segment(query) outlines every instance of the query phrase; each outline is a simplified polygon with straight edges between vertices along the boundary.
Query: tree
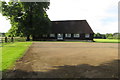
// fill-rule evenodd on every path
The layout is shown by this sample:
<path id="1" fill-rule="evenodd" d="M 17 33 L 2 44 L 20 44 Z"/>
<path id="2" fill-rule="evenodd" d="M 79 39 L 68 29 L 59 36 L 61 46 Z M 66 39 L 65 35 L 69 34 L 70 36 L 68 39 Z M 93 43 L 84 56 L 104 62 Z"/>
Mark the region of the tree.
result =
<path id="1" fill-rule="evenodd" d="M 95 35 L 94 33 L 94 38 L 102 38 L 101 34 L 100 33 L 96 33 Z"/>
<path id="2" fill-rule="evenodd" d="M 107 39 L 113 39 L 113 34 L 111 33 L 107 33 L 106 36 Z"/>
<path id="3" fill-rule="evenodd" d="M 120 39 L 120 33 L 114 33 L 113 36 L 114 39 Z"/>
<path id="4" fill-rule="evenodd" d="M 96 33 L 95 35 L 94 33 L 94 38 L 102 39 L 106 39 L 106 38 L 105 34 Z"/>
<path id="5" fill-rule="evenodd" d="M 49 19 L 47 14 L 46 11 L 48 8 L 49 10 L 49 4 L 51 3 L 47 2 L 10 2 L 7 4 L 6 2 L 2 2 L 2 12 L 3 16 L 7 16 L 8 19 L 10 19 L 12 27 L 11 28 L 9 31 L 9 33 L 13 35 L 14 37 L 14 35 L 18 35 L 20 36 L 22 35 L 27 37 L 27 40 L 31 40 L 29 38 L 30 34 L 34 39 L 34 36 L 44 34 L 46 34 L 50 32 L 50 19 Z"/>

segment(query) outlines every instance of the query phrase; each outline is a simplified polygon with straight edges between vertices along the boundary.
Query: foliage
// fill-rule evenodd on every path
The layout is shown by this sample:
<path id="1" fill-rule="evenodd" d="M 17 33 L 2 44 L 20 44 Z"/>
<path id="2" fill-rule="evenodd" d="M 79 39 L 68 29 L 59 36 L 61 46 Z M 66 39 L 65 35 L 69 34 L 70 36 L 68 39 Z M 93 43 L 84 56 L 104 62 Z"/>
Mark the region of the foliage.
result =
<path id="1" fill-rule="evenodd" d="M 5 37 L 5 33 L 0 33 L 0 37 Z"/>
<path id="2" fill-rule="evenodd" d="M 113 36 L 114 39 L 120 39 L 120 33 L 114 33 Z"/>
<path id="3" fill-rule="evenodd" d="M 3 1 L 2 4 L 2 15 L 7 17 L 7 19 L 9 19 L 12 27 L 11 28 L 9 31 L 9 32 L 12 36 L 16 36 L 14 35 L 19 34 L 19 31 L 17 26 L 18 24 L 17 20 L 19 16 L 18 13 L 19 15 L 22 9 L 20 6 L 21 5 L 13 2 L 11 2 L 7 3 Z"/>
<path id="4" fill-rule="evenodd" d="M 108 39 L 113 39 L 113 34 L 110 33 L 109 35 L 107 32 L 106 37 Z"/>
<path id="5" fill-rule="evenodd" d="M 2 70 L 5 70 L 12 66 L 15 62 L 17 60 L 21 57 L 22 57 L 24 53 L 32 43 L 33 42 L 17 42 L 13 43 L 6 43 L 8 44 L 4 43 L 6 44 L 3 43 L 3 47 L 1 48 L 2 50 L 2 55 L 1 53 L 2 57 Z"/>
<path id="6" fill-rule="evenodd" d="M 105 34 L 96 33 L 95 35 L 94 33 L 94 38 L 99 38 L 106 39 L 106 38 Z"/>
<path id="7" fill-rule="evenodd" d="M 9 31 L 10 35 L 15 36 L 26 36 L 31 35 L 31 36 L 43 34 L 50 32 L 50 19 L 49 19 L 47 14 L 46 11 L 46 10 L 50 8 L 48 7 L 50 3 L 48 2 L 8 2 L 8 5 L 7 3 L 3 1 L 2 4 L 2 15 L 7 17 L 7 19 L 10 19 L 12 27 L 11 28 Z"/>
<path id="8" fill-rule="evenodd" d="M 96 33 L 95 35 L 94 33 L 94 38 L 99 39 L 120 39 L 120 33 L 112 33 L 114 34 L 110 33 L 104 34 Z"/>

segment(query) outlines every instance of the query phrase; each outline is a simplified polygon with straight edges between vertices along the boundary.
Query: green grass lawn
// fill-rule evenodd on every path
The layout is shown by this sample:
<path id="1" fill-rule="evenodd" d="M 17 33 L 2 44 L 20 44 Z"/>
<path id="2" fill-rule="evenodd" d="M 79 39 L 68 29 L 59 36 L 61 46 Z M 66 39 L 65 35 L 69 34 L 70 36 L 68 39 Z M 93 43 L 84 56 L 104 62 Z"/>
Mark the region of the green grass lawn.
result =
<path id="1" fill-rule="evenodd" d="M 0 69 L 1 70 L 3 71 L 9 68 L 9 67 L 13 67 L 12 66 L 15 62 L 17 60 L 23 56 L 25 52 L 29 47 L 32 43 L 33 42 L 17 42 L 13 43 L 3 44 L 1 48 L 0 46 L 0 52 L 2 49 L 2 53 L 1 51 L 0 55 L 2 55 L 2 67 L 1 65 L 2 69 Z"/>
<path id="2" fill-rule="evenodd" d="M 95 42 L 102 43 L 120 43 L 120 40 L 116 39 L 94 39 Z"/>

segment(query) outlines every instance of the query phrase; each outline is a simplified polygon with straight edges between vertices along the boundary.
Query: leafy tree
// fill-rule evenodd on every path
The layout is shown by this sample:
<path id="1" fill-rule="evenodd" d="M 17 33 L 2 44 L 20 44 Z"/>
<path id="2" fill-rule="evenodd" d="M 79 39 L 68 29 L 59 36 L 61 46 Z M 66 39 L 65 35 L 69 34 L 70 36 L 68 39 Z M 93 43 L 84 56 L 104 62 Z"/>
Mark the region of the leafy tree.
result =
<path id="1" fill-rule="evenodd" d="M 113 36 L 114 39 L 120 39 L 120 33 L 114 33 Z"/>
<path id="2" fill-rule="evenodd" d="M 106 39 L 106 38 L 105 34 L 101 34 L 102 39 Z"/>
<path id="3" fill-rule="evenodd" d="M 113 39 L 113 34 L 111 33 L 107 33 L 106 36 L 107 39 Z"/>
<path id="4" fill-rule="evenodd" d="M 49 19 L 47 14 L 46 11 L 48 8 L 49 10 L 49 4 L 51 3 L 47 2 L 9 2 L 7 3 L 3 1 L 2 4 L 2 15 L 8 17 L 6 18 L 10 19 L 11 23 L 11 27 L 12 26 L 10 30 L 9 29 L 9 33 L 13 36 L 19 35 L 20 36 L 22 35 L 27 37 L 27 40 L 31 40 L 29 38 L 29 36 L 32 36 L 34 39 L 34 36 L 38 36 L 42 34 L 46 34 L 50 32 L 50 19 Z"/>
<path id="5" fill-rule="evenodd" d="M 104 40 L 105 36 L 104 34 L 96 33 L 95 35 L 94 33 L 94 38 L 103 38 Z"/>

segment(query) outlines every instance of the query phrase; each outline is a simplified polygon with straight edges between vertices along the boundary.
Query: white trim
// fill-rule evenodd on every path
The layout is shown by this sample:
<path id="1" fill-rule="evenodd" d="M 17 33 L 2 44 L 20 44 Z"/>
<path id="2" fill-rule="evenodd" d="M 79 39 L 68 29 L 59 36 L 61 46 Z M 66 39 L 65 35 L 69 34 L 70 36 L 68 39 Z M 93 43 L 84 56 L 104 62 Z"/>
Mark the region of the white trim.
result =
<path id="1" fill-rule="evenodd" d="M 55 37 L 55 34 L 50 34 L 50 37 Z"/>
<path id="2" fill-rule="evenodd" d="M 85 34 L 85 38 L 89 38 L 90 36 L 90 34 Z"/>
<path id="3" fill-rule="evenodd" d="M 71 34 L 65 34 L 65 37 L 70 38 L 71 36 Z"/>
<path id="4" fill-rule="evenodd" d="M 74 34 L 75 39 L 76 38 L 79 38 L 80 36 L 80 34 Z"/>
<path id="5" fill-rule="evenodd" d="M 59 40 L 63 40 L 63 34 L 57 34 L 57 39 Z"/>
<path id="6" fill-rule="evenodd" d="M 47 37 L 47 34 L 43 34 L 42 37 Z"/>

